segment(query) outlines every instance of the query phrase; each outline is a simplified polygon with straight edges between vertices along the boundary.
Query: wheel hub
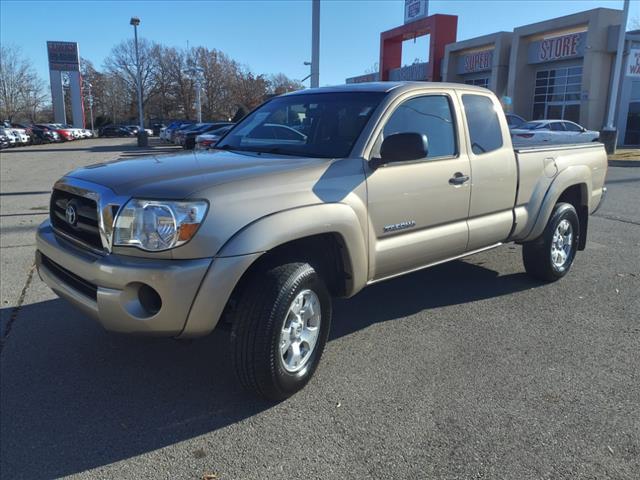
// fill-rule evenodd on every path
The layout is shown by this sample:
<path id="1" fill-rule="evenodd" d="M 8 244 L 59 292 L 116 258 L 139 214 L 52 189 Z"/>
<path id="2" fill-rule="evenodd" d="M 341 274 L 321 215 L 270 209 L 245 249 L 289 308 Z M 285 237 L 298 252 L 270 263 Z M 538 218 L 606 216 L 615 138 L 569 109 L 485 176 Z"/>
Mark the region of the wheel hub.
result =
<path id="1" fill-rule="evenodd" d="M 311 290 L 303 290 L 293 300 L 285 317 L 279 339 L 280 359 L 285 370 L 292 373 L 299 371 L 307 364 L 315 348 L 320 330 L 321 316 L 321 308 L 319 299 L 316 293 Z"/>
<path id="2" fill-rule="evenodd" d="M 571 224 L 567 219 L 563 219 L 557 226 L 552 238 L 551 247 L 551 259 L 553 267 L 559 270 L 565 267 L 571 256 L 573 236 L 573 229 Z"/>

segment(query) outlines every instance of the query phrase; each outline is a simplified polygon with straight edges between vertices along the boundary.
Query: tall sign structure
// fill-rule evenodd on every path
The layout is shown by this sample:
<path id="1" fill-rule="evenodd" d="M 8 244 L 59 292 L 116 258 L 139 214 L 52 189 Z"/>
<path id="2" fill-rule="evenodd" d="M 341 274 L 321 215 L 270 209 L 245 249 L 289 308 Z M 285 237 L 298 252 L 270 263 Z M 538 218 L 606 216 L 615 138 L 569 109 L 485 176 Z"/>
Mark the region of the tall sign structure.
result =
<path id="1" fill-rule="evenodd" d="M 69 78 L 69 88 L 71 99 L 71 103 L 72 123 L 74 127 L 80 128 L 84 128 L 84 108 L 82 94 L 78 44 L 74 42 L 48 41 L 47 46 L 49 64 L 52 101 L 55 123 L 67 124 L 65 108 L 64 93 L 62 74 L 66 72 Z"/>

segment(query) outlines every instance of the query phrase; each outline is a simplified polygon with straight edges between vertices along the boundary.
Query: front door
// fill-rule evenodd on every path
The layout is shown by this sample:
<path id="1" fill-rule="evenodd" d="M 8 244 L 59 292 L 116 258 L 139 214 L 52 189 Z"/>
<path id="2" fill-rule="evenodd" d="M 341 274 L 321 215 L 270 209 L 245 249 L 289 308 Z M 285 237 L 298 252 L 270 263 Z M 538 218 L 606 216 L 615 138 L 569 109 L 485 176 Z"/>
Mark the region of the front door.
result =
<path id="1" fill-rule="evenodd" d="M 369 216 L 370 220 L 370 280 L 377 280 L 414 269 L 464 253 L 467 247 L 468 237 L 467 219 L 469 210 L 471 174 L 468 156 L 460 153 L 456 131 L 462 131 L 460 120 L 454 116 L 453 102 L 457 100 L 445 94 L 430 94 L 411 97 L 400 102 L 395 108 L 382 130 L 372 153 L 373 157 L 379 156 L 380 146 L 384 138 L 396 133 L 418 133 L 427 135 L 429 146 L 427 157 L 416 161 L 394 163 L 380 167 L 370 172 L 367 179 Z M 451 180 L 456 177 L 467 177 L 467 181 Z"/>

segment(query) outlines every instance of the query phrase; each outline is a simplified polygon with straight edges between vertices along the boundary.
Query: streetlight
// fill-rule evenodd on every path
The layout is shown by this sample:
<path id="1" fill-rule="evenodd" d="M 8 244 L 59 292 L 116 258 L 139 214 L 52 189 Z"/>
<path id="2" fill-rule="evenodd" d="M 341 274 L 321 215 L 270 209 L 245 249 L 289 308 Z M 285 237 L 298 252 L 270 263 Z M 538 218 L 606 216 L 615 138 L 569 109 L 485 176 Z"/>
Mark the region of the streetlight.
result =
<path id="1" fill-rule="evenodd" d="M 187 74 L 193 78 L 195 82 L 196 92 L 197 123 L 202 123 L 202 111 L 201 92 L 202 84 L 204 69 L 200 67 L 193 67 L 186 71 Z"/>
<path id="2" fill-rule="evenodd" d="M 308 79 L 313 75 L 312 71 L 310 74 L 305 77 L 301 80 L 299 81 L 302 83 Z M 306 61 L 305 61 L 302 63 L 306 66 L 312 66 L 312 62 Z"/>
<path id="3" fill-rule="evenodd" d="M 92 86 L 91 82 L 85 81 L 83 86 L 87 89 L 88 93 L 88 99 L 90 110 L 90 114 L 91 130 L 93 135 L 95 135 L 94 126 L 93 105 L 93 98 L 91 90 Z"/>
<path id="4" fill-rule="evenodd" d="M 140 66 L 138 43 L 137 27 L 139 26 L 141 20 L 137 17 L 132 17 L 130 20 L 130 25 L 134 26 L 135 49 L 137 73 L 137 89 L 138 99 L 139 121 L 139 128 L 137 137 L 138 141 L 138 146 L 145 147 L 148 145 L 148 141 L 144 126 L 144 119 L 142 99 L 142 86 Z"/>

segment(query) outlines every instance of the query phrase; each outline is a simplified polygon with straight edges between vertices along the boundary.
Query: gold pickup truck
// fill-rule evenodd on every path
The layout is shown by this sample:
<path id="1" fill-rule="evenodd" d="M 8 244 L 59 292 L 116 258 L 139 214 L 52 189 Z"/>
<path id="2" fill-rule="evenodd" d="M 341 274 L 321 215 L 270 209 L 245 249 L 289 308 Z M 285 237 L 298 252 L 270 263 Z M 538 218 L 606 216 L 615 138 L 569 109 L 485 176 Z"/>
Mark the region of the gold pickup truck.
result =
<path id="1" fill-rule="evenodd" d="M 304 387 L 317 367 L 330 331 L 332 297 L 351 297 L 367 285 L 512 242 L 522 243 L 524 270 L 541 281 L 555 281 L 568 273 L 577 251 L 586 248 L 588 218 L 603 201 L 607 159 L 602 143 L 514 150 L 499 100 L 487 89 L 455 84 L 383 82 L 305 90 L 270 99 L 232 128 L 211 151 L 127 160 L 89 166 L 67 174 L 53 186 L 49 218 L 37 231 L 37 263 L 40 276 L 56 293 L 99 321 L 109 331 L 188 338 L 208 335 L 218 324 L 230 323 L 231 352 L 241 384 L 272 400 L 284 398 Z"/>

